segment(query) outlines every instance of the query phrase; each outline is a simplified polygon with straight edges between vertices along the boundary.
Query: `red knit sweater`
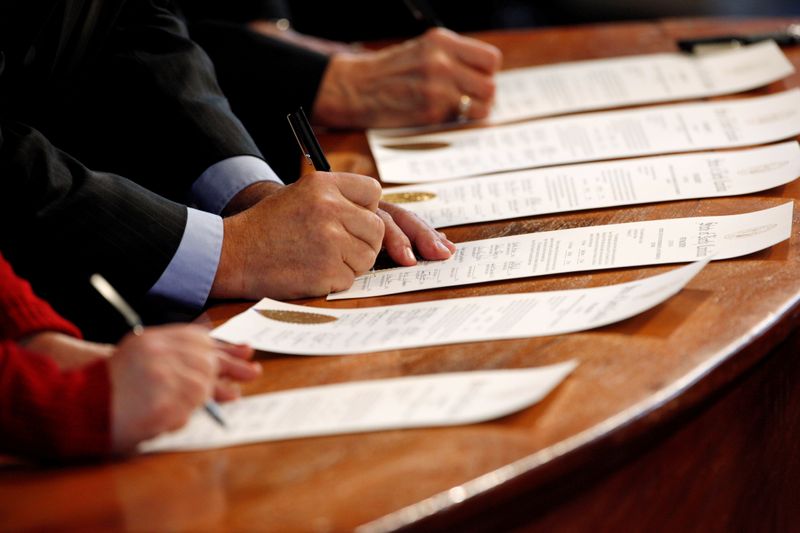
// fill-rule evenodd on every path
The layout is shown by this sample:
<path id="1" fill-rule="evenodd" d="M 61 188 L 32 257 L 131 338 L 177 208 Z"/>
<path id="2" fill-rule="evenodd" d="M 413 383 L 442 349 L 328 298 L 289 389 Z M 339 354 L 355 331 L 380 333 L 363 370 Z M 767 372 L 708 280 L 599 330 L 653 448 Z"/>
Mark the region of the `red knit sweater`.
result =
<path id="1" fill-rule="evenodd" d="M 16 342 L 25 336 L 42 331 L 56 331 L 79 337 L 80 333 L 76 327 L 61 317 L 45 302 L 35 296 L 29 284 L 15 275 L 11 267 L 0 254 L 0 452 L 50 459 L 78 458 L 104 455 L 110 453 L 110 383 L 106 361 L 99 361 L 74 370 L 62 371 L 51 358 L 27 351 Z"/>

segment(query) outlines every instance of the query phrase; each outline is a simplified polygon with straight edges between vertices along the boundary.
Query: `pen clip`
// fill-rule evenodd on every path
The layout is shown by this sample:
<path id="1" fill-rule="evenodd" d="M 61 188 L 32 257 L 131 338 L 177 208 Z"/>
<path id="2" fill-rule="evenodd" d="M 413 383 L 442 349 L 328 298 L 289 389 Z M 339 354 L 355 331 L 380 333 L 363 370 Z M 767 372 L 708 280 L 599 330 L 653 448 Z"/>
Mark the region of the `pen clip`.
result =
<path id="1" fill-rule="evenodd" d="M 300 134 L 299 135 L 298 130 L 302 131 L 301 128 L 298 117 L 300 110 L 296 112 L 287 114 L 287 118 L 292 132 L 304 157 L 309 165 L 313 165 L 308 148 L 303 141 Z"/>

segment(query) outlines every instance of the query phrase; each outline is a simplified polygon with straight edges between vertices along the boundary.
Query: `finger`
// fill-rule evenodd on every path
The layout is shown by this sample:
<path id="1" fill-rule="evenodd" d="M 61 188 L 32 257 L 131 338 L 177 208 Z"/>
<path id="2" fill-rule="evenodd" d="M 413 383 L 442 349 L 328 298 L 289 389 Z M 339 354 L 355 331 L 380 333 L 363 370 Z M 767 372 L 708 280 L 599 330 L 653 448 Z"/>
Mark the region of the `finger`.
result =
<path id="1" fill-rule="evenodd" d="M 249 360 L 253 358 L 255 351 L 252 347 L 242 344 L 231 344 L 219 341 L 215 341 L 215 347 L 233 357 L 243 360 Z"/>
<path id="2" fill-rule="evenodd" d="M 470 108 L 466 114 L 467 119 L 479 119 L 486 118 L 489 114 L 491 110 L 491 101 L 477 99 L 473 98 Z"/>
<path id="3" fill-rule="evenodd" d="M 457 62 L 453 65 L 454 81 L 460 93 L 466 94 L 473 99 L 473 107 L 478 101 L 483 101 L 487 103 L 491 102 L 494 97 L 495 91 L 495 82 L 491 76 L 476 70 L 462 63 Z"/>
<path id="4" fill-rule="evenodd" d="M 203 375 L 196 371 L 190 370 L 185 370 L 182 375 L 180 384 L 176 393 L 175 406 L 180 412 L 189 414 L 204 403 L 212 395 L 216 379 Z"/>
<path id="5" fill-rule="evenodd" d="M 452 54 L 460 61 L 474 68 L 489 74 L 496 72 L 500 68 L 502 61 L 502 54 L 499 49 L 487 43 L 459 35 L 451 31 L 440 28 L 435 28 L 426 34 L 447 51 Z"/>
<path id="6" fill-rule="evenodd" d="M 362 274 L 370 269 L 374 264 L 380 249 L 380 241 L 377 250 L 374 246 L 370 245 L 359 239 L 352 237 L 350 245 L 342 250 L 342 259 L 355 276 Z"/>
<path id="7" fill-rule="evenodd" d="M 417 261 L 412 249 L 410 241 L 393 219 L 389 213 L 382 209 L 378 209 L 378 214 L 384 222 L 386 230 L 384 236 L 384 247 L 391 258 L 397 263 L 403 266 L 410 266 L 415 265 Z"/>
<path id="8" fill-rule="evenodd" d="M 241 397 L 241 387 L 236 383 L 221 380 L 216 383 L 214 391 L 214 399 L 221 402 L 233 401 Z"/>
<path id="9" fill-rule="evenodd" d="M 397 225 L 426 260 L 440 260 L 450 258 L 456 249 L 455 245 L 415 214 L 396 205 L 381 201 L 381 208 L 388 212 Z"/>
<path id="10" fill-rule="evenodd" d="M 197 373 L 207 380 L 213 379 L 219 372 L 219 364 L 218 354 L 222 353 L 213 348 L 202 346 L 194 346 L 188 344 L 177 348 L 175 353 L 176 361 L 180 366 L 175 372 L 186 374 Z"/>
<path id="11" fill-rule="evenodd" d="M 252 363 L 232 356 L 224 352 L 218 352 L 219 368 L 218 376 L 223 377 L 237 381 L 249 381 L 254 379 L 261 375 L 262 370 L 260 364 L 256 363 Z"/>
<path id="12" fill-rule="evenodd" d="M 494 82 L 485 78 L 482 83 L 479 75 L 463 66 L 458 67 L 454 66 L 453 70 L 456 74 L 443 85 L 439 85 L 436 89 L 429 88 L 427 106 L 422 108 L 426 111 L 426 120 L 433 122 L 439 122 L 456 118 L 463 118 L 476 119 L 485 118 L 491 110 L 494 92 Z M 459 108 L 459 103 L 462 95 L 470 97 L 469 108 L 464 115 Z"/>
<path id="13" fill-rule="evenodd" d="M 437 231 L 438 234 L 443 243 L 450 249 L 452 253 L 455 253 L 457 249 L 455 244 L 447 237 L 446 233 L 439 231 Z"/>
<path id="14" fill-rule="evenodd" d="M 366 209 L 353 206 L 349 209 L 346 205 L 340 215 L 339 221 L 343 230 L 350 236 L 360 240 L 377 254 L 380 250 L 385 231 L 385 226 L 382 219 L 377 214 Z M 347 244 L 346 240 L 343 244 Z"/>
<path id="15" fill-rule="evenodd" d="M 342 291 L 348 289 L 352 286 L 356 273 L 350 266 L 343 262 L 338 270 L 327 278 L 327 283 L 328 289 L 324 292 L 329 293 L 333 293 Z"/>
<path id="16" fill-rule="evenodd" d="M 352 202 L 373 212 L 377 211 L 377 206 L 382 192 L 380 184 L 374 179 L 369 177 L 356 174 L 336 172 L 331 174 L 332 179 L 342 195 Z"/>

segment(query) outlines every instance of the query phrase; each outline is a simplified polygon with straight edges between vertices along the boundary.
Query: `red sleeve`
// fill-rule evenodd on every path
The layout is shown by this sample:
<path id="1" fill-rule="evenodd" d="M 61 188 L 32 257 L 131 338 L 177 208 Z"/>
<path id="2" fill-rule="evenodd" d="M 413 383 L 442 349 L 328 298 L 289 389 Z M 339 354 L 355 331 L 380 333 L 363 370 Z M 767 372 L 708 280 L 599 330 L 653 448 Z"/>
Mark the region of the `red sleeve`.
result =
<path id="1" fill-rule="evenodd" d="M 43 331 L 58 331 L 80 338 L 80 332 L 74 325 L 63 318 L 54 311 L 47 302 L 43 301 L 35 295 L 29 283 L 16 276 L 11 267 L 0 254 L 0 339 L 11 339 L 18 340 L 28 335 Z"/>
<path id="2" fill-rule="evenodd" d="M 0 341 L 0 447 L 0 451 L 16 455 L 48 459 L 68 459 L 94 457 L 110 454 L 111 449 L 111 392 L 107 361 L 101 360 L 75 370 L 63 371 L 49 358 L 28 351 L 11 341 Z"/>

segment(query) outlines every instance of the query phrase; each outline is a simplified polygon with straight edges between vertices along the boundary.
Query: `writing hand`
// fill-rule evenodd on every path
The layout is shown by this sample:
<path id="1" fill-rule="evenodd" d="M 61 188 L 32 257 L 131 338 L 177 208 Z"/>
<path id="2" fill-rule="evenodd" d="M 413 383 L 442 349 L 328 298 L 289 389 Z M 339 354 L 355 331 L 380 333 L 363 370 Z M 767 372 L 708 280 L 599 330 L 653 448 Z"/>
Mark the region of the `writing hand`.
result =
<path id="1" fill-rule="evenodd" d="M 464 118 L 477 119 L 488 117 L 495 91 L 494 74 L 500 67 L 502 57 L 499 49 L 480 41 L 462 36 L 442 28 L 436 28 L 415 39 L 377 51 L 371 51 L 354 54 L 340 53 L 333 56 L 325 73 L 313 109 L 313 120 L 319 124 L 332 127 L 399 127 L 441 123 L 454 120 L 459 113 L 459 102 L 462 95 L 470 96 L 470 106 Z"/>

